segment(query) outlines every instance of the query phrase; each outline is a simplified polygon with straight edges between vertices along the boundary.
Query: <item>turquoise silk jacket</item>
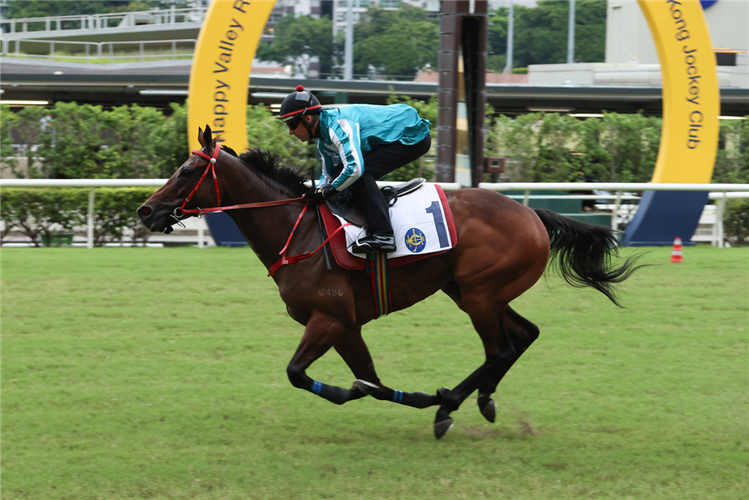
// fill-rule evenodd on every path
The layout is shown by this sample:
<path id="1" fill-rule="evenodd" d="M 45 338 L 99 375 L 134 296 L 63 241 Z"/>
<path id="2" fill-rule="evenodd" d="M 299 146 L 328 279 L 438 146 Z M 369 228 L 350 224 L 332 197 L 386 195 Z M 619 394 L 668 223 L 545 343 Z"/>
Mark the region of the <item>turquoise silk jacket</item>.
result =
<path id="1" fill-rule="evenodd" d="M 322 178 L 318 186 L 324 187 L 330 185 L 339 192 L 357 181 L 365 171 L 364 156 L 380 145 L 392 143 L 397 141 L 405 145 L 413 145 L 420 142 L 429 135 L 429 121 L 420 117 L 414 108 L 405 104 L 396 104 L 387 106 L 367 105 L 353 105 L 326 109 L 321 112 L 319 121 L 320 137 L 318 141 L 318 147 L 322 160 Z M 337 167 L 341 169 L 336 176 Z"/>

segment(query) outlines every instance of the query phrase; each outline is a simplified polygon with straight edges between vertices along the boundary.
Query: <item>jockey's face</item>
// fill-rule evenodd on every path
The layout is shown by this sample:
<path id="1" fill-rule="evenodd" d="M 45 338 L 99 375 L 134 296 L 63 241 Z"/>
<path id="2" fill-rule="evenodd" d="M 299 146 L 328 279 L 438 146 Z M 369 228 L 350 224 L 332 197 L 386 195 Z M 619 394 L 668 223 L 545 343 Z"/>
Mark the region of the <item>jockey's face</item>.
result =
<path id="1" fill-rule="evenodd" d="M 310 139 L 310 135 L 307 129 L 302 123 L 301 120 L 297 120 L 296 127 L 289 129 L 289 134 L 294 136 L 298 139 L 303 142 L 308 142 Z M 311 125 L 313 122 L 315 117 L 311 115 L 308 115 L 301 118 Z M 313 133 L 317 125 L 315 122 L 315 126 L 312 127 Z"/>

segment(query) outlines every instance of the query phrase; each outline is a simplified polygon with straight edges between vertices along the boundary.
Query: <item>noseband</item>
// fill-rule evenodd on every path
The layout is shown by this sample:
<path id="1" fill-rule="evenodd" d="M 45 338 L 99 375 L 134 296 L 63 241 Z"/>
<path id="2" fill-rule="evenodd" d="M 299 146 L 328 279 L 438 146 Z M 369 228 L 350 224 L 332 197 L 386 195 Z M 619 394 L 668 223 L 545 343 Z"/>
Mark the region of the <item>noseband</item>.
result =
<path id="1" fill-rule="evenodd" d="M 227 206 L 221 206 L 221 201 L 218 182 L 215 168 L 220 150 L 220 144 L 217 142 L 213 154 L 209 156 L 201 150 L 192 150 L 192 154 L 196 154 L 204 158 L 209 162 L 199 181 L 187 197 L 180 207 L 176 208 L 170 216 L 181 224 L 181 220 L 186 216 L 195 215 L 199 217 L 206 213 L 217 212 L 236 209 L 251 208 L 258 208 L 283 205 L 304 201 L 303 197 L 262 202 L 249 203 Z M 217 207 L 202 209 L 204 208 L 188 209 L 185 208 L 199 188 L 206 177 L 209 170 L 212 172 L 214 183 L 216 189 L 217 203 Z"/>
<path id="2" fill-rule="evenodd" d="M 290 257 L 286 257 L 286 252 L 299 224 L 311 201 L 302 197 L 289 199 L 234 205 L 221 207 L 219 189 L 215 167 L 220 150 L 220 144 L 218 142 L 211 157 L 200 150 L 192 150 L 192 153 L 201 156 L 209 162 L 199 181 L 187 197 L 180 207 L 176 208 L 171 215 L 182 226 L 181 219 L 189 215 L 197 215 L 201 218 L 204 213 L 216 212 L 234 209 L 266 207 L 284 205 L 302 201 L 306 201 L 304 207 L 298 217 L 290 233 L 285 245 L 279 253 L 282 257 L 269 268 L 269 276 L 273 276 L 280 267 L 310 258 L 326 245 L 337 233 L 350 223 L 342 224 L 318 247 L 313 251 Z M 197 191 L 206 177 L 209 169 L 212 173 L 217 197 L 217 207 L 204 209 L 199 208 L 193 209 L 184 209 Z"/>

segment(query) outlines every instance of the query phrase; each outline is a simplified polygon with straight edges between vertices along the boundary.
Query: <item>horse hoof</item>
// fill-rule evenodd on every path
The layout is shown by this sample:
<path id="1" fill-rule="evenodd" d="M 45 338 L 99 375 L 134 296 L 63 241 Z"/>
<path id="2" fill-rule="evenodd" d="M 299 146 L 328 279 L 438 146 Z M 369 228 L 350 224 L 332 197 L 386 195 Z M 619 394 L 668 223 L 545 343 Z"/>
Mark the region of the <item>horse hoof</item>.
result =
<path id="1" fill-rule="evenodd" d="M 484 399 L 479 397 L 478 401 L 478 405 L 481 413 L 484 418 L 491 423 L 495 423 L 497 405 L 492 398 Z"/>
<path id="2" fill-rule="evenodd" d="M 358 390 L 366 396 L 370 395 L 380 388 L 376 385 L 372 383 L 359 379 L 355 381 L 352 388 Z"/>
<path id="3" fill-rule="evenodd" d="M 439 422 L 434 423 L 434 431 L 436 439 L 441 439 L 453 426 L 453 421 L 452 417 L 447 419 Z"/>

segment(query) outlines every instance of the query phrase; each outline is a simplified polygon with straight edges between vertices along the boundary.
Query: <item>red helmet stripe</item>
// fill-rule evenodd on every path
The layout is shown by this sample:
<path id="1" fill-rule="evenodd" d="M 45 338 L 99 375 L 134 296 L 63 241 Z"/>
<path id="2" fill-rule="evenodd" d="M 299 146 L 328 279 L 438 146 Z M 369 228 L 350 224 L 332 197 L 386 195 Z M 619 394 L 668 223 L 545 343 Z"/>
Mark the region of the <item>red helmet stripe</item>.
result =
<path id="1" fill-rule="evenodd" d="M 292 116 L 299 113 L 318 108 L 322 108 L 320 104 L 317 105 L 302 109 L 293 111 L 294 112 L 287 113 L 279 116 L 279 118 L 283 118 Z"/>

